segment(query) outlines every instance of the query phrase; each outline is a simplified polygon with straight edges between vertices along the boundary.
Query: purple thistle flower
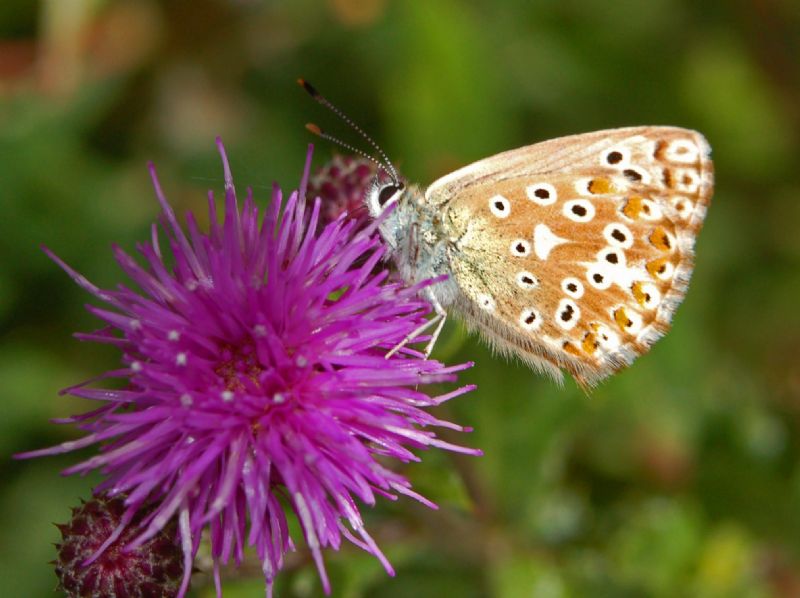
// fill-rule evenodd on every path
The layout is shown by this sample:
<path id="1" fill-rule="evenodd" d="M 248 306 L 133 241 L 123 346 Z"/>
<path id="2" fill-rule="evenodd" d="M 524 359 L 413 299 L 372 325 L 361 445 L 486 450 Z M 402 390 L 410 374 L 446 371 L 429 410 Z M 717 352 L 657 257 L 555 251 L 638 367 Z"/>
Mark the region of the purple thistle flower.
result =
<path id="1" fill-rule="evenodd" d="M 481 453 L 437 439 L 434 426 L 464 431 L 462 427 L 437 419 L 425 410 L 473 389 L 469 385 L 433 398 L 417 388 L 422 385 L 455 380 L 457 372 L 472 364 L 447 367 L 408 348 L 386 360 L 385 354 L 421 324 L 430 307 L 417 296 L 422 285 L 409 288 L 387 281 L 387 272 L 372 272 L 385 253 L 373 226 L 354 236 L 356 221 L 340 218 L 316 232 L 322 206 L 318 198 L 309 213 L 304 199 L 311 156 L 310 146 L 301 186 L 284 204 L 280 188 L 274 186 L 271 206 L 261 217 L 249 191 L 240 211 L 225 151 L 217 140 L 224 166 L 225 194 L 224 222 L 219 225 L 213 195 L 209 193 L 210 231 L 204 234 L 189 212 L 184 233 L 160 187 L 152 164 L 150 169 L 159 203 L 169 252 L 162 251 L 154 224 L 151 242 L 137 246 L 146 267 L 115 246 L 116 260 L 140 291 L 121 285 L 114 290 L 99 289 L 45 248 L 46 253 L 82 287 L 108 306 L 86 308 L 107 325 L 78 339 L 115 345 L 122 351 L 124 366 L 62 392 L 101 403 L 98 409 L 57 422 L 75 424 L 87 434 L 81 439 L 19 456 L 55 455 L 100 443 L 99 454 L 63 472 L 68 475 L 98 469 L 107 477 L 95 491 L 127 496 L 121 522 L 96 553 L 96 558 L 137 520 L 137 532 L 127 549 L 141 547 L 177 516 L 185 569 L 179 597 L 185 594 L 203 530 L 209 533 L 217 592 L 220 596 L 219 564 L 243 561 L 245 544 L 254 546 L 263 568 L 269 594 L 286 552 L 294 549 L 282 503 L 294 511 L 327 593 L 330 589 L 320 549 L 340 547 L 343 537 L 377 557 L 390 575 L 392 568 L 364 527 L 357 502 L 373 506 L 377 494 L 392 499 L 404 494 L 434 508 L 434 504 L 413 491 L 409 480 L 384 466 L 386 456 L 405 462 L 419 460 L 412 450 L 434 447 L 477 455 Z M 88 388 L 88 382 L 118 378 L 128 382 L 124 390 Z"/>

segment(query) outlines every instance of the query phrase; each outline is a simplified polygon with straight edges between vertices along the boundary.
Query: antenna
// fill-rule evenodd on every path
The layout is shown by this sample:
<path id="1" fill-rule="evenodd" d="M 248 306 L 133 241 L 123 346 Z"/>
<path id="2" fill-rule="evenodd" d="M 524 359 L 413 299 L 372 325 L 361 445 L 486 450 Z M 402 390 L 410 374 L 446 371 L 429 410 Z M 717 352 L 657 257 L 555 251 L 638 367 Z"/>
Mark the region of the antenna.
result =
<path id="1" fill-rule="evenodd" d="M 307 129 L 323 138 L 355 151 L 381 165 L 390 175 L 396 185 L 399 184 L 399 177 L 396 170 L 386 154 L 379 145 L 350 118 L 317 91 L 312 85 L 300 77 L 296 82 L 316 101 L 330 110 L 353 129 L 373 147 L 382 158 L 383 163 L 380 163 L 373 158 L 358 150 L 321 131 L 315 124 L 313 129 L 306 126 Z"/>
<path id="2" fill-rule="evenodd" d="M 388 172 L 385 164 L 363 151 L 331 135 L 324 131 L 317 125 L 313 123 L 307 123 L 305 127 L 308 131 L 317 136 L 349 150 L 367 159 L 378 166 L 381 169 Z M 392 181 L 397 184 L 396 180 Z"/>

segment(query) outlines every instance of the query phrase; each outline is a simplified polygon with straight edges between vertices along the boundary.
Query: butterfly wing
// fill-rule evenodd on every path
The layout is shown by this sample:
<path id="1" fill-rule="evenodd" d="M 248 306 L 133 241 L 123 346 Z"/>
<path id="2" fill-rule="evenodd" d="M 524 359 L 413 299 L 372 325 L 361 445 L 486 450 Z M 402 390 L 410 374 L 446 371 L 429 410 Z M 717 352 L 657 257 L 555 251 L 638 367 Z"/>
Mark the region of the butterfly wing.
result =
<path id="1" fill-rule="evenodd" d="M 515 353 L 535 368 L 559 375 L 563 367 L 584 386 L 591 386 L 646 352 L 656 339 L 668 330 L 673 313 L 683 297 L 692 271 L 694 241 L 704 219 L 713 188 L 713 169 L 708 145 L 700 133 L 674 127 L 639 127 L 604 131 L 556 139 L 506 152 L 474 163 L 434 182 L 426 191 L 426 203 L 438 207 L 451 242 L 448 255 L 452 274 L 461 291 L 454 305 L 501 351 Z"/>

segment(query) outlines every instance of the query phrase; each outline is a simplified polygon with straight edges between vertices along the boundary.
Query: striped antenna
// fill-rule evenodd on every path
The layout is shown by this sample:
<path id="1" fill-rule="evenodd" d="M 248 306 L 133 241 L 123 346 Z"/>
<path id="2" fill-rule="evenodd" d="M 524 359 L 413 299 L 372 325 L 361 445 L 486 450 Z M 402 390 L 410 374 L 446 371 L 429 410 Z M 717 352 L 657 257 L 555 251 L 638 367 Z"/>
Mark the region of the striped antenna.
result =
<path id="1" fill-rule="evenodd" d="M 398 173 L 386 154 L 379 145 L 350 118 L 317 91 L 310 83 L 300 77 L 297 82 L 313 99 L 330 110 L 354 130 L 372 146 L 378 153 L 382 159 L 381 163 L 370 156 L 335 138 L 325 133 L 315 125 L 305 127 L 314 134 L 352 150 L 359 154 L 368 158 L 380 166 L 389 173 L 394 183 L 399 185 L 399 178 Z"/>
<path id="2" fill-rule="evenodd" d="M 311 133 L 321 138 L 331 142 L 355 153 L 365 158 L 378 166 L 380 169 L 389 173 L 389 171 L 385 164 L 374 157 L 359 149 L 331 135 L 324 131 L 317 125 L 313 123 L 306 123 L 305 128 Z"/>

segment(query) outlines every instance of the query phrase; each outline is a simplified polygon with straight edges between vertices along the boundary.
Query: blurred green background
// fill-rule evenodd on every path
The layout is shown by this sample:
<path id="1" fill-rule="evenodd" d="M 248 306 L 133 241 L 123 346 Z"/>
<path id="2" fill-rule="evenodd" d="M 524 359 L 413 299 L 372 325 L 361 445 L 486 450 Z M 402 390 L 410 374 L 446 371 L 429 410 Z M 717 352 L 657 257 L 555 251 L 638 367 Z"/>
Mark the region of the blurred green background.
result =
<path id="1" fill-rule="evenodd" d="M 739 597 L 800 596 L 800 4 L 795 0 L 735 0 L 730 2 L 555 0 L 326 0 L 4 0 L 0 5 L 0 300 L 0 595 L 14 597 L 52 596 L 55 529 L 97 478 L 61 478 L 58 472 L 81 455 L 14 463 L 9 455 L 72 438 L 75 431 L 46 420 L 87 409 L 86 403 L 56 395 L 59 389 L 117 364 L 112 349 L 81 345 L 69 335 L 97 324 L 81 307 L 88 299 L 38 248 L 44 243 L 102 287 L 122 280 L 109 252 L 112 241 L 132 250 L 158 214 L 145 165 L 153 159 L 177 211 L 204 210 L 205 190 L 223 186 L 213 136 L 224 137 L 239 187 L 250 184 L 264 201 L 273 179 L 290 189 L 297 184 L 309 137 L 302 125 L 309 120 L 340 133 L 340 124 L 296 87 L 295 77 L 307 77 L 376 137 L 409 178 L 425 183 L 461 165 L 496 152 L 555 136 L 625 125 L 673 124 L 702 130 L 714 148 L 718 186 L 699 244 L 694 282 L 669 334 L 645 357 L 586 397 L 570 380 L 563 389 L 516 364 L 502 362 L 452 321 L 434 356 L 450 362 L 474 359 L 478 364 L 461 378 L 481 388 L 449 406 L 446 414 L 476 430 L 458 440 L 484 449 L 483 459 L 429 453 L 405 471 L 417 488 L 443 507 L 434 513 L 408 501 L 380 505 L 366 515 L 371 530 L 399 572 L 392 580 L 374 559 L 352 547 L 326 555 L 336 596 L 434 596 L 475 597 L 662 596 Z M 276 596 L 316 596 L 322 592 L 306 552 L 290 557 Z M 257 571 L 227 572 L 226 597 L 262 596 L 264 585 Z M 323 142 L 316 151 L 315 166 L 323 165 L 333 149 Z M 193 596 L 212 595 L 198 577 Z"/>

